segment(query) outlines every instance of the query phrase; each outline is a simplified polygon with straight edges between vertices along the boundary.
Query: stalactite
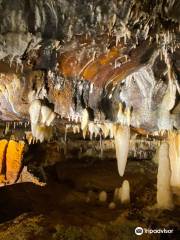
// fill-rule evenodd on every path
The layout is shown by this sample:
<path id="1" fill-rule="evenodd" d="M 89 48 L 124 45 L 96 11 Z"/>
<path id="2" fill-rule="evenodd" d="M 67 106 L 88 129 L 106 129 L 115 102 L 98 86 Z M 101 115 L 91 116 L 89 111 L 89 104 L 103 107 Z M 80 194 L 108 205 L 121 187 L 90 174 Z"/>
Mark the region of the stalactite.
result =
<path id="1" fill-rule="evenodd" d="M 31 124 L 37 124 L 39 120 L 40 116 L 41 108 L 41 101 L 39 100 L 35 100 L 33 101 L 32 101 L 31 105 L 30 103 L 29 112 L 30 116 Z"/>
<path id="2" fill-rule="evenodd" d="M 41 109 L 41 123 L 43 124 L 47 124 L 45 123 L 49 120 L 48 119 L 50 116 L 52 112 L 52 111 L 49 107 L 45 106 L 42 106 Z"/>
<path id="3" fill-rule="evenodd" d="M 116 154 L 118 169 L 119 175 L 122 176 L 124 175 L 124 173 L 127 161 L 128 153 L 129 149 L 130 135 L 130 128 L 127 126 L 122 126 L 118 124 L 116 124 L 114 132 L 114 136 L 115 144 Z"/>
<path id="4" fill-rule="evenodd" d="M 51 124 L 54 120 L 56 116 L 56 114 L 48 107 L 42 104 L 41 100 L 33 100 L 31 104 L 30 103 L 29 111 L 31 122 L 31 129 L 33 137 L 34 137 L 42 143 L 44 140 L 49 141 L 52 137 L 52 129 Z"/>
<path id="5" fill-rule="evenodd" d="M 82 112 L 81 123 L 81 129 L 83 133 L 83 138 L 85 139 L 88 126 L 89 118 L 89 114 L 87 110 L 88 109 L 84 109 Z"/>
<path id="6" fill-rule="evenodd" d="M 130 126 L 131 120 L 131 111 L 129 107 L 126 107 L 123 113 L 123 107 L 121 101 L 119 104 L 119 109 L 117 115 L 117 121 L 123 125 L 127 125 Z"/>
<path id="7" fill-rule="evenodd" d="M 9 122 L 6 122 L 5 130 L 4 134 L 5 133 L 6 136 L 8 134 L 10 130 L 10 126 Z"/>
<path id="8" fill-rule="evenodd" d="M 33 137 L 32 132 L 25 132 L 25 137 L 29 145 L 34 143 L 35 138 Z"/>

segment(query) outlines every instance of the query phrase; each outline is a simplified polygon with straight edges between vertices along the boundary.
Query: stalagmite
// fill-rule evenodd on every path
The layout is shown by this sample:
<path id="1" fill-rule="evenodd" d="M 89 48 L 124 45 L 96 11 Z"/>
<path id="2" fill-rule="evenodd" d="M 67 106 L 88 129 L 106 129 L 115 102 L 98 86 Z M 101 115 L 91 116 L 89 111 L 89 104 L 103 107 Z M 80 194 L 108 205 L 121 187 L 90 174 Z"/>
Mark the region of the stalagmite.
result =
<path id="1" fill-rule="evenodd" d="M 168 143 L 164 142 L 160 144 L 158 155 L 159 162 L 157 180 L 157 207 L 161 209 L 171 209 L 173 206 L 172 194 L 170 184 L 170 179 L 171 175 L 170 168 L 169 151 L 169 147 Z"/>
<path id="2" fill-rule="evenodd" d="M 129 149 L 130 135 L 130 128 L 127 126 L 122 126 L 118 124 L 117 124 L 114 130 L 115 147 L 116 151 L 116 155 L 118 168 L 118 171 L 121 177 L 122 176 L 124 175 L 124 173 L 127 161 L 128 153 Z"/>
<path id="3" fill-rule="evenodd" d="M 121 191 L 121 203 L 126 204 L 130 202 L 130 186 L 128 181 L 126 180 L 124 180 L 122 184 Z"/>
<path id="4" fill-rule="evenodd" d="M 121 198 L 122 188 L 121 186 L 118 190 L 118 194 L 117 197 L 118 201 L 121 201 Z"/>
<path id="5" fill-rule="evenodd" d="M 112 210 L 116 208 L 116 204 L 114 202 L 110 202 L 108 207 L 110 208 L 108 209 L 112 209 Z"/>
<path id="6" fill-rule="evenodd" d="M 107 200 L 107 193 L 104 191 L 103 191 L 99 193 L 99 201 L 102 202 L 106 202 Z"/>
<path id="7" fill-rule="evenodd" d="M 180 189 L 180 132 L 170 132 L 169 135 L 169 154 L 171 170 L 171 180 L 170 182 L 172 187 L 178 187 L 176 188 Z"/>
<path id="8" fill-rule="evenodd" d="M 24 148 L 25 144 L 23 141 L 15 142 L 17 141 L 10 140 L 8 144 L 6 155 L 6 178 L 8 182 L 8 183 L 12 184 L 13 182 L 14 184 L 18 177 L 22 164 Z"/>

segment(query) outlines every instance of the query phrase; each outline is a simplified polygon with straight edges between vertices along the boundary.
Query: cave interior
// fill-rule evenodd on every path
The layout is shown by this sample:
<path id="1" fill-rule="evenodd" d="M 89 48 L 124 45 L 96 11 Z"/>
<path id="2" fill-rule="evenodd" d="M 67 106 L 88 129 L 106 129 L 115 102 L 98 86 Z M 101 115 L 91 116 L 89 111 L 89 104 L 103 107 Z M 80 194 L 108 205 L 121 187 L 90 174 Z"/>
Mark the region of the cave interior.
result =
<path id="1" fill-rule="evenodd" d="M 180 0 L 174 0 L 12 0 L 0 0 L 0 240 L 93 240 L 180 239 Z M 144 232 L 138 232 L 137 226 Z"/>

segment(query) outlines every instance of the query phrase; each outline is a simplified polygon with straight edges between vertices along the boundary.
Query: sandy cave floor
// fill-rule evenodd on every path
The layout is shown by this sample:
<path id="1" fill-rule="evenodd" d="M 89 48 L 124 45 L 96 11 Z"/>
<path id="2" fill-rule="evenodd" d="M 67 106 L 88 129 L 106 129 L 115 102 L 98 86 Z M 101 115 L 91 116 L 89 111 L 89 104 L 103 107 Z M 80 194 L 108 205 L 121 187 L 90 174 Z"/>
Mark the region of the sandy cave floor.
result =
<path id="1" fill-rule="evenodd" d="M 147 208 L 154 205 L 156 201 L 156 180 L 157 168 L 153 162 L 147 161 L 128 161 L 125 176 L 121 179 L 117 172 L 116 162 L 114 160 L 82 161 L 77 161 L 71 160 L 59 163 L 52 167 L 46 168 L 46 173 L 49 180 L 45 187 L 40 187 L 30 183 L 25 183 L 8 186 L 0 189 L 0 240 L 64 240 L 97 240 L 150 239 L 180 239 L 180 207 L 177 205 L 173 211 L 161 211 L 151 208 Z M 126 178 L 130 182 L 131 192 L 131 204 L 124 206 L 120 203 L 116 203 L 116 209 L 108 209 L 109 204 L 113 199 L 113 195 L 115 188 L 120 187 L 122 183 Z M 144 234 L 140 236 L 136 236 L 134 231 L 137 226 L 151 229 L 164 228 L 174 230 L 174 234 Z M 107 203 L 100 203 L 98 200 L 98 194 L 104 189 L 108 194 L 108 199 Z M 90 201 L 87 200 L 90 193 Z"/>

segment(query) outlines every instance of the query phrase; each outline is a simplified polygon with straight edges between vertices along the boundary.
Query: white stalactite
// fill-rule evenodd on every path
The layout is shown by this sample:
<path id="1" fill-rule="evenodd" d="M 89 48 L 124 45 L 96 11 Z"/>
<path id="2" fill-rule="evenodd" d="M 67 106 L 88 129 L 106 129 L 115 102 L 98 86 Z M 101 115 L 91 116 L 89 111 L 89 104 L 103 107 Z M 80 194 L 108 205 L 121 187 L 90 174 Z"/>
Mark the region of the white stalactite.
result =
<path id="1" fill-rule="evenodd" d="M 31 123 L 36 124 L 38 123 L 40 115 L 41 109 L 41 101 L 39 100 L 36 100 L 32 101 L 31 105 L 30 103 L 29 111 Z"/>
<path id="2" fill-rule="evenodd" d="M 117 124 L 114 130 L 115 147 L 116 151 L 116 155 L 118 168 L 118 171 L 121 177 L 122 176 L 124 175 L 124 173 L 127 161 L 128 153 L 129 149 L 130 137 L 130 128 L 127 126 L 122 126 L 118 124 Z"/>
<path id="3" fill-rule="evenodd" d="M 44 140 L 49 141 L 52 137 L 52 127 L 50 126 L 54 119 L 55 119 L 56 115 L 49 107 L 42 105 L 42 104 L 41 100 L 37 99 L 32 101 L 29 108 L 29 112 L 31 121 L 31 128 L 32 134 L 35 139 L 35 140 L 39 140 L 42 143 Z"/>
<path id="4" fill-rule="evenodd" d="M 48 126 L 52 125 L 51 124 L 54 120 L 56 116 L 56 113 L 55 112 L 51 112 L 51 113 L 46 122 L 46 125 Z"/>
<path id="5" fill-rule="evenodd" d="M 85 139 L 88 126 L 89 118 L 89 114 L 87 110 L 88 109 L 84 109 L 82 112 L 81 123 L 81 129 L 83 133 L 83 138 Z"/>
<path id="6" fill-rule="evenodd" d="M 46 124 L 46 121 L 47 123 L 49 116 L 50 118 L 50 114 L 52 113 L 52 111 L 49 107 L 45 106 L 42 106 L 41 109 L 41 123 Z"/>

